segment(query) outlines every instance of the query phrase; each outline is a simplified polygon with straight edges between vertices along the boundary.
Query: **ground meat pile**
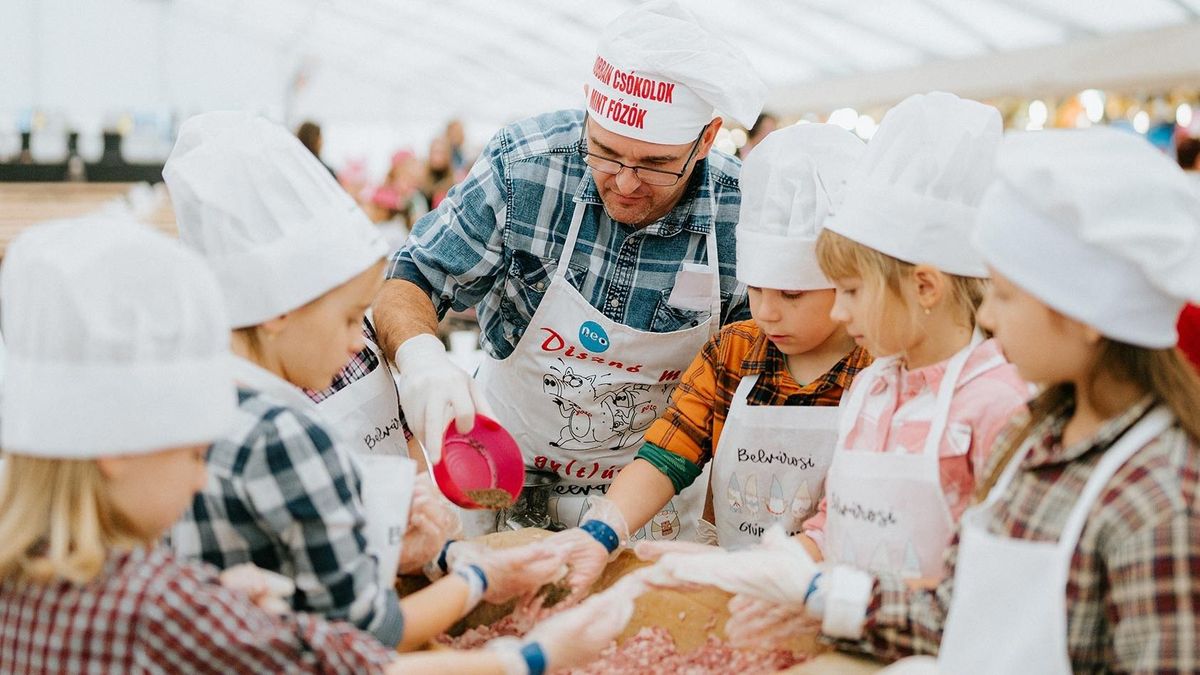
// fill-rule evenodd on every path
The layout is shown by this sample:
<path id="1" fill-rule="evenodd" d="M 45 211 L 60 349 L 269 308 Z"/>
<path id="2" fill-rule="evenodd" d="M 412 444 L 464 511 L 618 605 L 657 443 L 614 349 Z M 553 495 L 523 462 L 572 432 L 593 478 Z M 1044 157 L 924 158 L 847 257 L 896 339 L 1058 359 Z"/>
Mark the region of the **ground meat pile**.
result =
<path id="1" fill-rule="evenodd" d="M 804 658 L 786 650 L 756 651 L 733 648 L 712 635 L 702 646 L 686 654 L 680 653 L 669 631 L 661 626 L 645 627 L 622 645 L 611 644 L 589 665 L 568 671 L 569 675 L 702 675 L 732 673 L 752 675 L 777 672 L 801 662 Z M 533 627 L 542 616 L 530 613 L 516 613 L 488 626 L 474 627 L 455 639 L 445 635 L 436 638 L 437 643 L 460 649 L 479 648 L 490 640 L 502 636 L 520 637 Z M 553 613 L 553 609 L 542 610 L 547 615 Z"/>
<path id="2" fill-rule="evenodd" d="M 622 645 L 612 644 L 601 653 L 597 660 L 587 666 L 567 671 L 571 675 L 711 675 L 733 673 L 748 675 L 776 672 L 790 667 L 804 660 L 787 650 L 755 651 L 733 648 L 712 635 L 697 649 L 685 654 L 679 652 L 669 631 L 661 626 L 643 628 Z"/>

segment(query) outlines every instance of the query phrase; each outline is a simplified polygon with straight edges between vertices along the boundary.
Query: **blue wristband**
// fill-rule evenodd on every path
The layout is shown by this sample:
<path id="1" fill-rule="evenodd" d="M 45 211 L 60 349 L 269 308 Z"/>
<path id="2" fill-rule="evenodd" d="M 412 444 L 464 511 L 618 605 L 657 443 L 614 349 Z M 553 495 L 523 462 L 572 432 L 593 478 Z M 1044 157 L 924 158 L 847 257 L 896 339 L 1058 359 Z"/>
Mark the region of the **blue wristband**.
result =
<path id="1" fill-rule="evenodd" d="M 476 573 L 482 584 L 482 589 L 485 593 L 488 588 L 488 579 L 483 569 L 477 565 L 471 564 L 467 566 Z"/>
<path id="2" fill-rule="evenodd" d="M 443 574 L 448 572 L 447 556 L 450 545 L 456 542 L 458 540 L 448 540 L 441 550 L 439 555 L 436 560 L 437 567 L 440 569 Z"/>
<path id="3" fill-rule="evenodd" d="M 812 578 L 803 598 L 803 604 L 807 606 L 810 597 L 815 593 L 818 588 L 818 580 L 822 577 L 822 572 L 817 572 Z"/>
<path id="4" fill-rule="evenodd" d="M 620 541 L 614 529 L 602 521 L 593 519 L 583 523 L 580 528 L 589 534 L 598 542 L 605 547 L 607 551 L 611 554 L 618 548 Z"/>
<path id="5" fill-rule="evenodd" d="M 520 653 L 526 664 L 529 675 L 544 675 L 547 666 L 545 653 L 539 644 L 535 642 L 522 646 Z"/>

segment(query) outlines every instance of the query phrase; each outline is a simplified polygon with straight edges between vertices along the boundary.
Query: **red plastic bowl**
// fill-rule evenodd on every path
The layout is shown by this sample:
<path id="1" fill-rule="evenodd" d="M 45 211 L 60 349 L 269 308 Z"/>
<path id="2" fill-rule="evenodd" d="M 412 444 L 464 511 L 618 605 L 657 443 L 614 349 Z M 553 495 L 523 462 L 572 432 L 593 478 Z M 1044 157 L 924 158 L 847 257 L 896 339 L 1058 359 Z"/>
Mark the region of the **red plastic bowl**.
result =
<path id="1" fill-rule="evenodd" d="M 472 509 L 486 508 L 468 498 L 466 493 L 475 490 L 497 488 L 508 492 L 516 500 L 523 486 L 525 470 L 520 448 L 510 434 L 494 420 L 477 414 L 473 428 L 468 434 L 459 434 L 452 420 L 444 435 L 441 460 L 433 466 L 433 474 L 439 488 L 450 501 L 463 508 Z"/>

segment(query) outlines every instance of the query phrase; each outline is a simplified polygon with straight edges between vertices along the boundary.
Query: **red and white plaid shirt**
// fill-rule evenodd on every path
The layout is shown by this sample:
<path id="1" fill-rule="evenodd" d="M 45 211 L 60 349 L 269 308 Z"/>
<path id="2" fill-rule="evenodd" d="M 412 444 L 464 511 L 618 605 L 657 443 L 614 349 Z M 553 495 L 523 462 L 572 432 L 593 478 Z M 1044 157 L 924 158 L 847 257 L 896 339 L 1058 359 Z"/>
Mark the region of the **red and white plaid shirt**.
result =
<path id="1" fill-rule="evenodd" d="M 0 583 L 0 672 L 18 674 L 103 673 L 378 673 L 397 656 L 369 635 L 343 622 L 330 622 L 302 612 L 277 619 L 259 609 L 243 594 L 221 587 L 212 566 L 180 562 L 165 548 L 113 551 L 99 576 L 83 586 L 60 580 L 47 585 L 9 580 Z"/>

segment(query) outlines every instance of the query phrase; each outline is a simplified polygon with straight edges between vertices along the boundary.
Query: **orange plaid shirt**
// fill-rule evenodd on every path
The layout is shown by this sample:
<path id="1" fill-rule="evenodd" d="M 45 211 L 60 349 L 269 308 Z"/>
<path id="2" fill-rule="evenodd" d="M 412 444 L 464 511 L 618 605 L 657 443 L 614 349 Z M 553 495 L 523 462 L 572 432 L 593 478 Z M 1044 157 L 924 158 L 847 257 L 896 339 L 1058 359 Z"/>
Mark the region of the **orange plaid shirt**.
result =
<path id="1" fill-rule="evenodd" d="M 858 372 L 870 365 L 872 358 L 863 348 L 856 347 L 822 376 L 801 388 L 787 369 L 786 357 L 760 330 L 755 322 L 751 320 L 729 324 L 708 341 L 689 367 L 680 384 L 673 393 L 670 408 L 650 427 L 644 439 L 647 443 L 679 456 L 700 467 L 711 459 L 715 442 L 720 437 L 735 391 L 744 376 L 761 375 L 747 398 L 748 405 L 793 406 L 809 405 L 836 406 Z"/>

